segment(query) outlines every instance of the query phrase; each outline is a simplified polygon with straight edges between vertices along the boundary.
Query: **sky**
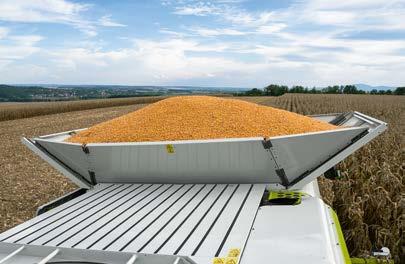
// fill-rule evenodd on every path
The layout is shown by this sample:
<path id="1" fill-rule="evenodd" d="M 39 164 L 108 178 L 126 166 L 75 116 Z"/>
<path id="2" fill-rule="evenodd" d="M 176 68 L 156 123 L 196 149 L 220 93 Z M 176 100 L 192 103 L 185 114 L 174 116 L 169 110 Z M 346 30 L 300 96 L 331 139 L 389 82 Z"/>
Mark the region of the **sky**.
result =
<path id="1" fill-rule="evenodd" d="M 135 85 L 177 85 L 233 87 L 263 87 L 271 83 L 290 85 L 321 86 L 340 84 L 366 83 L 373 85 L 401 86 L 405 84 L 405 1 L 377 0 L 336 1 L 316 0 L 283 1 L 263 0 L 214 0 L 208 1 L 174 0 L 0 0 L 0 83 L 21 84 L 108 84 Z"/>

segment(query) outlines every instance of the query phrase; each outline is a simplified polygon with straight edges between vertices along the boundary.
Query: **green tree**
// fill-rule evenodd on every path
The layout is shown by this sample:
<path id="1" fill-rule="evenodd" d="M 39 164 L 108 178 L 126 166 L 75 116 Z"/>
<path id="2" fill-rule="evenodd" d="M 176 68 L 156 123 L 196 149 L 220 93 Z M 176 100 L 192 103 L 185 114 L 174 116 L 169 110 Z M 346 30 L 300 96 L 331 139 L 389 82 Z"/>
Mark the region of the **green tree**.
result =
<path id="1" fill-rule="evenodd" d="M 278 96 L 283 95 L 283 94 L 288 92 L 288 87 L 283 85 L 282 85 L 271 84 L 264 88 L 264 91 L 265 95 L 276 96 Z"/>
<path id="2" fill-rule="evenodd" d="M 378 94 L 382 95 L 386 94 L 386 91 L 384 90 L 380 90 L 379 89 Z"/>
<path id="3" fill-rule="evenodd" d="M 343 89 L 342 90 L 343 93 L 346 94 L 357 94 L 358 92 L 357 87 L 354 85 L 345 85 L 344 87 L 342 86 Z"/>
<path id="4" fill-rule="evenodd" d="M 264 94 L 263 90 L 262 89 L 254 88 L 250 90 L 245 92 L 245 95 L 250 96 L 260 96 Z"/>
<path id="5" fill-rule="evenodd" d="M 292 86 L 294 87 L 290 88 L 288 92 L 291 93 L 303 93 L 305 92 L 305 88 L 302 86 Z"/>
<path id="6" fill-rule="evenodd" d="M 322 93 L 331 94 L 338 94 L 340 90 L 340 87 L 337 85 L 333 85 L 335 86 L 329 86 L 325 88 L 322 89 Z"/>
<path id="7" fill-rule="evenodd" d="M 405 95 L 405 87 L 397 87 L 394 92 L 395 95 Z"/>

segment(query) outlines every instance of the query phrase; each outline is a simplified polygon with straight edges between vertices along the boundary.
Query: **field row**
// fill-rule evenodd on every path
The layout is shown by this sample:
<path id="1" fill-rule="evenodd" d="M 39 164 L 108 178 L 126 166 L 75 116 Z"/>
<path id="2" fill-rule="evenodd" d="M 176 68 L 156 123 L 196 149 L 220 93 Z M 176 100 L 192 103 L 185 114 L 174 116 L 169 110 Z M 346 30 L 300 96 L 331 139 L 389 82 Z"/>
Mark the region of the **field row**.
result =
<path id="1" fill-rule="evenodd" d="M 36 116 L 46 115 L 67 112 L 109 107 L 139 104 L 146 104 L 155 102 L 166 97 L 150 97 L 133 97 L 127 98 L 105 99 L 86 100 L 74 101 L 46 102 L 24 103 L 0 103 L 0 121 L 11 120 Z"/>

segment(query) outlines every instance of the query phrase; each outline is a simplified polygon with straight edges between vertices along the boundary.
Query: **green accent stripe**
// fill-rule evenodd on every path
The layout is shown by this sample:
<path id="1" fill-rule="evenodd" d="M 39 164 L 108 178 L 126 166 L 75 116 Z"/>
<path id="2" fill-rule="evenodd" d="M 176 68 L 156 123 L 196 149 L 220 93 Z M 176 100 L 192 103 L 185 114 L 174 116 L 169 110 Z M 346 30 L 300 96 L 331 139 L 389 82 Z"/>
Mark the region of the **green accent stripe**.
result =
<path id="1" fill-rule="evenodd" d="M 339 246 L 340 244 L 342 252 L 344 259 L 344 263 L 347 264 L 352 264 L 352 262 L 349 255 L 345 241 L 338 217 L 335 211 L 331 208 L 330 207 L 330 211 L 332 216 L 333 221 L 335 224 L 336 229 L 338 236 Z"/>
<path id="2" fill-rule="evenodd" d="M 351 258 L 352 264 L 394 264 L 394 261 L 392 260 L 379 259 L 370 257 L 368 258 Z"/>

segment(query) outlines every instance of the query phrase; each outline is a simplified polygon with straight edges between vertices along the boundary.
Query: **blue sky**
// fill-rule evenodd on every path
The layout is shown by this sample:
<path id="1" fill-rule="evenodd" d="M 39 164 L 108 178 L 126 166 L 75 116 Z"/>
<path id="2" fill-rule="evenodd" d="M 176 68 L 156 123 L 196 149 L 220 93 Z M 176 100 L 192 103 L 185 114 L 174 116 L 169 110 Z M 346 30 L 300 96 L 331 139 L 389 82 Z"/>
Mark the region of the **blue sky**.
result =
<path id="1" fill-rule="evenodd" d="M 340 1 L 307 0 L 291 1 L 216 0 L 208 1 L 178 0 L 121 1 L 69 0 L 0 0 L 0 83 L 116 84 L 141 85 L 185 85 L 208 86 L 262 87 L 270 83 L 293 85 L 321 86 L 335 84 L 363 83 L 396 86 L 405 85 L 405 1 L 370 0 Z"/>

